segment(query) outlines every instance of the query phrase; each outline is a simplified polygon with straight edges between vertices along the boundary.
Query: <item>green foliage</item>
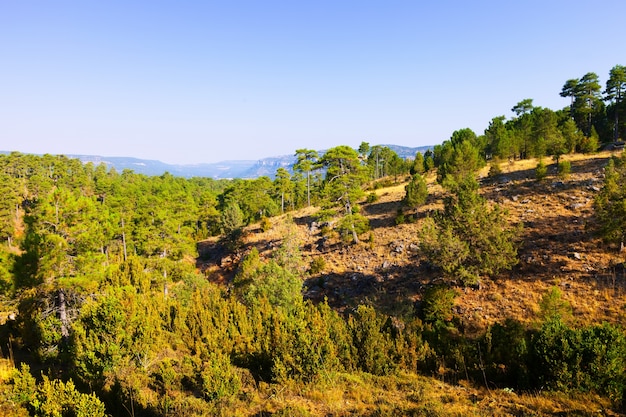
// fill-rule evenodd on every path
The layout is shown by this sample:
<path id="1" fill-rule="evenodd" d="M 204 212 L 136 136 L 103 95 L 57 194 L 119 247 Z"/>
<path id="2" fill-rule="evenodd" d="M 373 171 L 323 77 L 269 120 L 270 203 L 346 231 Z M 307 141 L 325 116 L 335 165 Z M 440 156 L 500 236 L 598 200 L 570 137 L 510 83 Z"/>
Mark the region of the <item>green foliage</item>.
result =
<path id="1" fill-rule="evenodd" d="M 459 131 L 453 133 L 453 137 L 449 141 L 445 141 L 440 147 L 435 146 L 435 163 L 438 168 L 437 175 L 437 180 L 441 185 L 445 182 L 452 183 L 463 181 L 464 178 L 475 175 L 478 170 L 486 164 L 480 154 L 481 150 L 475 143 L 473 132 L 468 129 L 471 134 L 458 134 Z M 465 137 L 470 137 L 466 139 L 461 139 Z"/>
<path id="2" fill-rule="evenodd" d="M 626 190 L 625 186 L 626 172 L 626 156 L 623 155 L 619 158 L 611 158 L 605 168 L 604 183 L 602 188 L 595 199 L 595 207 L 597 215 L 601 225 L 600 231 L 605 240 L 618 243 L 624 242 L 626 231 Z"/>
<path id="3" fill-rule="evenodd" d="M 571 162 L 568 160 L 563 160 L 558 163 L 557 170 L 559 177 L 564 179 L 569 177 L 569 176 L 571 172 Z"/>
<path id="4" fill-rule="evenodd" d="M 64 382 L 57 380 L 50 380 L 44 374 L 42 383 L 38 387 L 37 392 L 34 399 L 32 399 L 29 405 L 34 416 L 49 417 L 53 417 L 69 415 L 79 417 L 92 417 L 105 416 L 105 408 L 103 403 L 93 394 L 84 394 L 77 391 L 72 381 Z"/>
<path id="5" fill-rule="evenodd" d="M 494 158 L 491 162 L 490 167 L 488 174 L 489 177 L 494 177 L 500 175 L 502 172 L 501 163 L 499 159 L 498 158 Z"/>
<path id="6" fill-rule="evenodd" d="M 297 160 L 293 167 L 294 171 L 306 174 L 307 205 L 307 206 L 311 206 L 311 175 L 315 168 L 315 164 L 319 158 L 317 151 L 308 149 L 298 149 L 295 153 Z"/>
<path id="7" fill-rule="evenodd" d="M 324 258 L 320 256 L 318 256 L 313 259 L 310 264 L 309 270 L 309 274 L 314 275 L 316 275 L 324 271 L 324 270 L 326 266 L 326 262 Z"/>
<path id="8" fill-rule="evenodd" d="M 260 227 L 261 225 L 261 230 L 264 232 L 269 232 L 267 231 L 271 230 L 272 224 L 268 217 L 263 217 L 261 220 Z"/>
<path id="9" fill-rule="evenodd" d="M 510 268 L 517 263 L 517 250 L 515 242 L 520 229 L 507 224 L 506 213 L 497 205 L 490 207 L 477 191 L 478 186 L 474 178 L 468 177 L 457 184 L 453 194 L 444 200 L 444 210 L 436 213 L 431 219 L 427 219 L 420 232 L 421 238 L 421 247 L 430 260 L 452 278 L 457 279 L 465 285 L 474 285 L 481 275 L 493 275 Z"/>
<path id="10" fill-rule="evenodd" d="M 260 299 L 265 298 L 273 306 L 290 309 L 302 302 L 302 297 L 301 293 L 302 283 L 300 279 L 291 271 L 287 268 L 280 266 L 276 261 L 272 260 L 265 262 L 261 261 L 257 249 L 253 248 L 243 261 L 239 271 L 233 282 L 237 293 L 248 306 L 258 305 Z"/>
<path id="11" fill-rule="evenodd" d="M 539 317 L 542 321 L 559 320 L 566 321 L 571 318 L 572 313 L 570 304 L 565 300 L 562 299 L 562 294 L 558 287 L 552 287 L 542 298 L 539 304 Z"/>
<path id="12" fill-rule="evenodd" d="M 378 375 L 383 375 L 389 373 L 395 368 L 396 364 L 389 360 L 390 351 L 392 347 L 392 342 L 389 334 L 383 331 L 383 327 L 385 323 L 385 319 L 378 314 L 373 308 L 360 305 L 347 323 L 352 334 L 353 342 L 356 352 L 357 364 L 360 369 Z"/>
<path id="13" fill-rule="evenodd" d="M 337 224 L 336 229 L 343 241 L 347 243 L 356 241 L 354 235 L 359 236 L 370 230 L 369 219 L 363 215 L 357 214 L 350 214 L 342 217 Z"/>
<path id="14" fill-rule="evenodd" d="M 426 169 L 425 168 L 425 159 L 421 152 L 417 152 L 414 159 L 410 169 L 410 173 L 412 176 L 416 174 L 423 174 Z"/>
<path id="15" fill-rule="evenodd" d="M 243 213 L 239 206 L 236 202 L 232 202 L 226 206 L 222 212 L 221 219 L 222 229 L 225 235 L 230 234 L 243 226 Z"/>
<path id="16" fill-rule="evenodd" d="M 404 224 L 406 221 L 406 217 L 402 209 L 398 209 L 397 212 L 396 216 L 394 220 L 396 225 Z"/>
<path id="17" fill-rule="evenodd" d="M 530 388 L 530 380 L 529 367 L 531 366 L 529 353 L 531 334 L 521 323 L 512 319 L 506 319 L 503 324 L 497 323 L 487 329 L 482 342 L 483 346 L 485 371 L 489 380 L 501 386 L 506 386 L 524 389 Z"/>
<path id="18" fill-rule="evenodd" d="M 540 181 L 546 178 L 547 174 L 547 167 L 544 162 L 543 159 L 540 158 L 536 168 L 535 171 L 535 178 L 539 181 Z"/>
<path id="19" fill-rule="evenodd" d="M 432 152 L 430 150 L 425 153 L 424 158 L 424 172 L 429 172 L 435 167 L 435 163 L 434 161 Z"/>
<path id="20" fill-rule="evenodd" d="M 582 137 L 579 147 L 580 152 L 588 154 L 593 153 L 597 151 L 599 147 L 599 139 L 597 133 L 589 137 Z"/>
<path id="21" fill-rule="evenodd" d="M 380 197 L 374 192 L 372 192 L 368 194 L 366 199 L 366 203 L 369 204 L 373 203 L 379 200 Z"/>
<path id="22" fill-rule="evenodd" d="M 391 149 L 389 147 L 377 145 L 372 147 L 371 147 L 369 155 L 367 159 L 367 166 L 370 173 L 370 178 L 376 180 L 387 177 L 394 177 L 397 182 L 398 176 L 408 173 L 411 167 Z"/>
<path id="23" fill-rule="evenodd" d="M 15 370 L 12 377 L 13 389 L 13 401 L 24 406 L 28 409 L 31 416 L 46 417 L 72 416 L 81 417 L 92 417 L 105 416 L 105 405 L 93 394 L 85 394 L 78 391 L 71 379 L 65 383 L 57 379 L 51 380 L 44 374 L 39 384 L 30 373 L 28 365 L 22 365 L 19 371 Z"/>
<path id="24" fill-rule="evenodd" d="M 277 263 L 280 266 L 292 273 L 296 275 L 304 271 L 304 262 L 300 249 L 301 243 L 297 236 L 293 219 L 288 219 L 284 222 L 288 229 L 284 234 L 282 243 L 273 254 L 273 258 Z"/>
<path id="25" fill-rule="evenodd" d="M 427 185 L 422 175 L 416 174 L 412 176 L 411 180 L 405 187 L 405 196 L 403 202 L 408 206 L 412 208 L 416 208 L 424 204 L 426 201 L 428 194 Z"/>
<path id="26" fill-rule="evenodd" d="M 36 395 L 36 381 L 30 372 L 30 367 L 26 364 L 21 364 L 19 371 L 15 369 L 12 379 L 14 400 L 19 403 L 26 404 L 30 403 L 30 401 L 34 399 Z"/>
<path id="27" fill-rule="evenodd" d="M 422 301 L 422 316 L 425 323 L 442 323 L 449 322 L 452 318 L 452 309 L 454 305 L 454 301 L 457 295 L 454 289 L 441 285 L 429 287 L 424 293 Z"/>
<path id="28" fill-rule="evenodd" d="M 359 159 L 356 151 L 346 145 L 329 149 L 320 161 L 327 170 L 324 185 L 327 206 L 337 208 L 341 213 L 342 219 L 338 224 L 340 228 L 339 232 L 342 239 L 346 239 L 346 231 L 350 240 L 355 243 L 359 242 L 359 230 L 365 229 L 365 217 L 355 214 L 356 203 L 363 195 L 362 187 L 366 179 L 366 172 Z"/>
<path id="29" fill-rule="evenodd" d="M 202 390 L 204 398 L 209 401 L 213 401 L 232 396 L 236 394 L 241 389 L 241 381 L 233 366 L 232 366 L 228 357 L 222 354 L 211 354 L 208 359 L 203 364 L 200 374 L 202 382 Z"/>
<path id="30" fill-rule="evenodd" d="M 154 355 L 162 336 L 162 328 L 158 310 L 160 297 L 140 296 L 129 286 L 112 290 L 97 299 L 87 301 L 81 310 L 80 315 L 73 328 L 72 347 L 72 361 L 77 376 L 83 381 L 97 388 L 107 388 L 121 369 L 138 369 L 144 367 Z"/>

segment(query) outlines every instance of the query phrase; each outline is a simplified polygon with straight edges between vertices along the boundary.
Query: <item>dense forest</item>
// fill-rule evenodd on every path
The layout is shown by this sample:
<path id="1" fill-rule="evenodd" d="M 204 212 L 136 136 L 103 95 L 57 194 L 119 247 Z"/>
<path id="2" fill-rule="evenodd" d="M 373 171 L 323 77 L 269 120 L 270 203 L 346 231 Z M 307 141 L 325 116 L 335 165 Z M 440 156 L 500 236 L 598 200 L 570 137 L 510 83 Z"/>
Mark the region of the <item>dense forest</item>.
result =
<path id="1" fill-rule="evenodd" d="M 498 175 L 502 162 L 533 158 L 538 161 L 535 174 L 540 181 L 551 157 L 563 176 L 571 169 L 562 155 L 595 152 L 626 137 L 626 66 L 612 68 L 604 91 L 595 73 L 565 82 L 560 96 L 571 98 L 570 106 L 557 111 L 535 106 L 530 98 L 513 106 L 514 118 L 494 117 L 482 135 L 462 128 L 428 152 L 405 161 L 387 147 L 362 143 L 358 149 L 340 145 L 321 154 L 311 149 L 296 149 L 297 163 L 289 170 L 280 167 L 274 176 L 248 180 L 185 179 L 166 174 L 154 177 L 87 164 L 61 156 L 0 155 L 0 290 L 2 305 L 0 388 L 0 411 L 7 416 L 77 416 L 314 415 L 305 407 L 259 401 L 278 397 L 285 388 L 305 391 L 361 378 L 393 378 L 397 387 L 407 378 L 440 375 L 445 368 L 448 381 L 525 392 L 593 393 L 610 402 L 612 410 L 622 411 L 626 393 L 626 334 L 618 322 L 575 326 L 557 288 L 544 295 L 539 319 L 533 327 L 510 318 L 474 334 L 466 334 L 451 317 L 455 291 L 479 284 L 516 267 L 522 223 L 511 223 L 503 208 L 481 195 L 477 171 L 488 164 L 490 176 Z M 424 290 L 419 304 L 402 316 L 389 316 L 369 303 L 342 310 L 303 297 L 303 282 L 323 270 L 324 258 L 303 258 L 297 238 L 287 232 L 270 257 L 243 246 L 251 224 L 267 231 L 279 214 L 287 230 L 294 225 L 288 213 L 310 208 L 329 245 L 340 250 L 357 245 L 372 245 L 369 222 L 360 207 L 377 199 L 374 190 L 392 184 L 405 184 L 404 209 L 397 214 L 397 223 L 414 221 L 429 192 L 426 179 L 431 173 L 446 193 L 439 210 L 420 216 L 419 250 L 440 278 Z M 615 157 L 609 161 L 595 205 L 601 233 L 608 244 L 623 245 L 626 233 L 626 157 Z M 239 255 L 233 279 L 217 283 L 197 266 L 212 253 L 198 253 L 198 243 L 211 238 L 221 252 Z M 408 407 L 374 412 L 370 415 L 438 415 L 414 393 L 416 400 Z M 344 415 L 359 414 L 346 405 Z"/>

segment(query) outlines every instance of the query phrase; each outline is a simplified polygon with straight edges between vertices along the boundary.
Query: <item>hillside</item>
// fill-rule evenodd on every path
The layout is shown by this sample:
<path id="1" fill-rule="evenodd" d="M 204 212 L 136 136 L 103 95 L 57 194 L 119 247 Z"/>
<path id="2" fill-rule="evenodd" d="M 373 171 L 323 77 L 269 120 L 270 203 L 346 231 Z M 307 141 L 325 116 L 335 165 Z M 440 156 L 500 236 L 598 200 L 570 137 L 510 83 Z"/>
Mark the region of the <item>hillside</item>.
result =
<path id="1" fill-rule="evenodd" d="M 592 202 L 603 185 L 604 167 L 611 155 L 607 152 L 589 156 L 567 155 L 573 170 L 567 178 L 558 178 L 551 164 L 545 181 L 535 180 L 535 159 L 502 164 L 502 174 L 489 178 L 489 166 L 480 170 L 480 191 L 488 204 L 501 204 L 511 224 L 521 224 L 519 263 L 506 273 L 484 277 L 469 288 L 445 276 L 421 250 L 420 231 L 425 220 L 444 205 L 446 193 L 436 182 L 434 172 L 427 175 L 428 201 L 415 212 L 402 207 L 406 177 L 385 178 L 370 184 L 360 210 L 372 226 L 357 244 L 340 243 L 331 225 L 316 223 L 317 207 L 293 211 L 223 235 L 199 241 L 197 217 L 188 215 L 209 205 L 216 195 L 201 182 L 168 176 L 148 177 L 131 173 L 110 174 L 75 160 L 47 158 L 45 175 L 58 163 L 56 183 L 51 192 L 29 211 L 10 204 L 9 221 L 18 218 L 14 235 L 21 240 L 19 248 L 8 241 L 5 266 L 23 274 L 15 276 L 16 292 L 5 291 L 0 333 L 3 357 L 0 361 L 0 415 L 21 416 L 40 407 L 92 407 L 92 412 L 77 415 L 237 415 L 241 416 L 542 415 L 617 415 L 624 410 L 626 337 L 620 325 L 623 321 L 624 268 L 619 248 L 600 241 Z M 572 315 L 550 320 L 538 316 L 540 300 L 557 286 L 572 309 Z M 255 186 L 242 195 L 242 201 L 266 196 L 272 184 L 265 179 L 233 182 Z M 102 213 L 119 208 L 119 203 L 136 204 L 127 222 Z M 43 194 L 48 176 L 32 175 L 28 185 Z M 434 318 L 426 316 L 428 304 L 439 303 L 442 314 Z M 115 231 L 107 241 L 97 231 L 107 223 Z M 19 172 L 21 156 L 13 156 L 10 172 Z M 58 266 L 74 276 L 56 276 Z M 20 196 L 7 192 L 7 200 L 19 202 Z M 135 253 L 127 257 L 127 245 Z"/>
<path id="2" fill-rule="evenodd" d="M 611 153 L 600 153 L 591 156 L 575 155 L 567 157 L 572 162 L 572 173 L 566 180 L 556 177 L 555 166 L 550 164 L 548 177 L 540 183 L 534 179 L 535 160 L 516 161 L 502 165 L 503 174 L 487 179 L 488 166 L 481 173 L 482 181 L 481 192 L 488 200 L 499 204 L 507 210 L 512 222 L 524 224 L 519 252 L 520 262 L 513 270 L 495 277 L 483 279 L 479 289 L 466 288 L 458 293 L 455 312 L 467 329 L 482 330 L 489 324 L 511 317 L 527 323 L 535 320 L 539 300 L 552 286 L 558 286 L 572 306 L 575 320 L 582 325 L 600 321 L 618 322 L 623 318 L 624 304 L 614 302 L 623 295 L 624 268 L 617 248 L 606 245 L 597 237 L 593 212 L 593 198 L 602 185 L 603 168 Z M 305 209 L 292 214 L 304 257 L 309 261 L 322 256 L 326 262 L 324 270 L 306 280 L 306 297 L 319 301 L 326 298 L 331 305 L 340 310 L 363 303 L 376 305 L 392 316 L 408 312 L 420 299 L 424 288 L 441 278 L 429 265 L 428 260 L 420 257 L 417 250 L 420 222 L 431 211 L 441 207 L 443 192 L 432 174 L 428 180 L 430 193 L 427 203 L 417 211 L 417 222 L 396 225 L 395 219 L 404 195 L 404 183 L 376 190 L 380 200 L 364 205 L 362 212 L 370 219 L 372 239 L 355 246 L 329 245 L 321 238 L 320 230 L 311 228 L 316 208 Z M 283 220 L 277 217 L 274 229 L 264 233 L 256 225 L 248 229 L 247 248 L 255 245 L 263 256 L 270 257 L 286 232 Z M 231 277 L 236 267 L 237 255 L 222 254 L 203 266 L 208 278 L 222 282 Z M 210 240 L 200 245 L 205 251 L 215 247 Z"/>

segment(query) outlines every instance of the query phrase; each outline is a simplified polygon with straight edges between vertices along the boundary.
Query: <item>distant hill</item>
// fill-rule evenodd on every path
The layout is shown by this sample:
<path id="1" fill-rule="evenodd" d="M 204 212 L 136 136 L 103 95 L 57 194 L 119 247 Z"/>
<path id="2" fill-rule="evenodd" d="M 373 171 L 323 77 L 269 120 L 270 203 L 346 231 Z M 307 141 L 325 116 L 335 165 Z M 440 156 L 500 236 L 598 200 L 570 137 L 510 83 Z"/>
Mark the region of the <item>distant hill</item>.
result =
<path id="1" fill-rule="evenodd" d="M 90 162 L 96 165 L 103 164 L 120 172 L 126 169 L 139 173 L 152 176 L 157 176 L 167 172 L 173 175 L 187 178 L 194 177 L 208 177 L 216 179 L 241 178 L 257 178 L 263 176 L 273 177 L 277 169 L 281 167 L 290 170 L 296 160 L 295 155 L 289 155 L 269 157 L 257 160 L 236 160 L 213 163 L 191 164 L 169 164 L 156 160 L 148 160 L 129 157 L 109 157 L 93 155 L 70 155 L 66 157 L 79 159 L 84 163 Z M 418 151 L 422 153 L 432 148 L 432 146 L 410 147 L 395 145 L 380 145 L 388 147 L 394 151 L 402 158 L 413 158 Z M 318 151 L 322 155 L 326 150 Z M 9 154 L 6 150 L 0 153 Z"/>

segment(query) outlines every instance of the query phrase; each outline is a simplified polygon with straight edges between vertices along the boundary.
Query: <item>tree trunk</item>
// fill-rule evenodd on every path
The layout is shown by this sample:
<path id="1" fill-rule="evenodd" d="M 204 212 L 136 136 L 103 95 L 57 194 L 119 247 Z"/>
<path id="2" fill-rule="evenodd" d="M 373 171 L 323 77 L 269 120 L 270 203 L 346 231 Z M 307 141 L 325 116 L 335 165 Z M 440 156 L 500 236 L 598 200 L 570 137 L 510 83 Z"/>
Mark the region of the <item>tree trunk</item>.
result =
<path id="1" fill-rule="evenodd" d="M 57 293 L 58 304 L 59 314 L 59 319 L 61 323 L 61 332 L 63 343 L 67 343 L 69 336 L 69 321 L 67 317 L 67 307 L 66 302 L 65 293 L 63 289 L 59 289 Z"/>
<path id="2" fill-rule="evenodd" d="M 121 222 L 122 230 L 122 234 L 123 252 L 123 258 L 125 262 L 127 259 L 127 252 L 126 241 L 125 232 L 124 219 L 122 218 Z"/>
<path id="3" fill-rule="evenodd" d="M 311 204 L 310 199 L 310 171 L 307 171 L 307 207 L 310 207 Z"/>
<path id="4" fill-rule="evenodd" d="M 354 226 L 354 222 L 355 221 L 351 220 L 350 226 L 353 238 L 353 241 L 356 245 L 360 242 Z M 346 213 L 347 217 L 352 215 L 352 210 L 351 205 L 349 199 L 346 199 Z"/>

